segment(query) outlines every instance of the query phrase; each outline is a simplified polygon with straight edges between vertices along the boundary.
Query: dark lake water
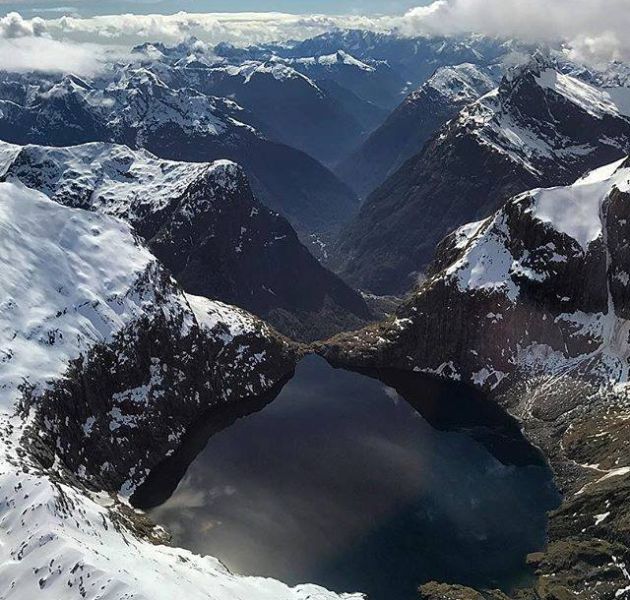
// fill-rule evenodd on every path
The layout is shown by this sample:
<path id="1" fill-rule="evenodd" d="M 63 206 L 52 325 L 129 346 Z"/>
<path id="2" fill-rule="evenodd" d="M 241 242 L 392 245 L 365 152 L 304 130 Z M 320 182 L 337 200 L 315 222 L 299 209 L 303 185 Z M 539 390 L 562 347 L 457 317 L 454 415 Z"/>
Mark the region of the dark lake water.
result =
<path id="1" fill-rule="evenodd" d="M 432 580 L 511 589 L 531 577 L 525 566 L 525 555 L 544 546 L 547 511 L 557 505 L 559 498 L 540 456 L 521 436 L 517 426 L 496 407 L 468 389 L 418 375 L 390 371 L 379 373 L 383 381 L 360 374 L 331 368 L 321 357 L 307 357 L 298 366 L 295 375 L 275 397 L 256 400 L 235 409 L 216 411 L 190 433 L 182 449 L 154 471 L 132 500 L 172 532 L 175 543 L 199 553 L 216 556 L 235 572 L 276 577 L 290 584 L 315 582 L 337 591 L 364 591 L 374 600 L 413 600 L 418 584 Z"/>

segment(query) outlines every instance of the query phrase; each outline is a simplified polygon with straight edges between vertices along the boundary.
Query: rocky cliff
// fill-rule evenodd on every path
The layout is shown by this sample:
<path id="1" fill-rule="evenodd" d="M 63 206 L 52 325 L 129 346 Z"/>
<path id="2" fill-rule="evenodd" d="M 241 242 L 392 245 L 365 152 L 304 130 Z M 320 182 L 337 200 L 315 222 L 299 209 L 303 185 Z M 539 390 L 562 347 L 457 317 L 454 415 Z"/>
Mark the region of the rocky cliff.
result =
<path id="1" fill-rule="evenodd" d="M 630 163 L 623 159 L 588 174 L 571 186 L 536 190 L 515 196 L 489 218 L 461 227 L 442 241 L 426 280 L 386 323 L 337 337 L 317 349 L 335 364 L 357 368 L 394 368 L 425 372 L 464 382 L 482 389 L 521 421 L 528 436 L 548 456 L 565 499 L 561 507 L 550 516 L 550 544 L 544 553 L 530 557 L 537 567 L 538 581 L 528 597 L 552 599 L 614 599 L 628 594 L 628 525 L 627 492 L 630 485 L 629 436 L 625 423 L 630 416 L 628 376 L 630 349 L 628 225 L 630 214 Z M 434 585 L 422 587 L 423 598 L 482 598 L 476 592 Z M 505 597 L 498 593 L 482 597 Z"/>
<path id="2" fill-rule="evenodd" d="M 321 265 L 300 242 L 295 231 L 285 219 L 256 200 L 243 169 L 228 160 L 209 163 L 189 163 L 161 160 L 143 150 L 135 151 L 123 146 L 97 143 L 69 147 L 19 146 L 0 143 L 0 179 L 17 180 L 44 193 L 61 204 L 116 216 L 127 220 L 147 242 L 154 254 L 173 274 L 186 291 L 238 305 L 268 320 L 286 334 L 298 339 L 309 340 L 327 337 L 341 330 L 358 327 L 370 319 L 371 313 L 361 296 Z"/>

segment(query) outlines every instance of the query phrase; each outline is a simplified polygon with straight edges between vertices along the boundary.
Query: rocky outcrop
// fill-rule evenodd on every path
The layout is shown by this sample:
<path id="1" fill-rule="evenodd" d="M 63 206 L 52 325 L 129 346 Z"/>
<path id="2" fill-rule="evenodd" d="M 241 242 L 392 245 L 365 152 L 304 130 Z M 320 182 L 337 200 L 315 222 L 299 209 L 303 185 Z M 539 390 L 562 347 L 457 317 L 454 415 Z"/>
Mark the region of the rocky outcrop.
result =
<path id="1" fill-rule="evenodd" d="M 369 197 L 356 218 L 341 235 L 331 264 L 351 285 L 378 293 L 407 290 L 426 269 L 441 238 L 464 223 L 487 217 L 513 195 L 537 186 L 568 185 L 584 172 L 621 157 L 629 148 L 630 116 L 623 114 L 624 106 L 615 104 L 613 95 L 553 70 L 540 55 L 528 64 L 508 72 L 497 89 L 465 108 L 430 140 L 421 152 L 406 163 Z"/>
<path id="2" fill-rule="evenodd" d="M 99 143 L 63 148 L 32 146 L 23 147 L 0 143 L 0 179 L 17 180 L 48 195 L 61 204 L 113 215 L 127 220 L 147 242 L 154 254 L 174 275 L 187 292 L 216 299 L 240 306 L 266 319 L 287 335 L 304 340 L 322 339 L 343 330 L 359 327 L 371 318 L 371 312 L 361 296 L 319 263 L 300 242 L 293 228 L 284 218 L 268 209 L 255 199 L 243 170 L 233 162 L 189 163 L 160 160 L 145 151 L 133 151 L 126 147 Z"/>
<path id="3" fill-rule="evenodd" d="M 551 515 L 548 547 L 543 555 L 532 557 L 539 577 L 533 591 L 523 597 L 602 599 L 620 598 L 628 593 L 627 491 L 630 484 L 629 435 L 623 423 L 630 418 L 628 376 L 630 353 L 630 323 L 627 319 L 628 297 L 627 215 L 630 210 L 630 164 L 624 159 L 597 170 L 568 187 L 537 190 L 520 194 L 489 218 L 460 228 L 441 243 L 427 279 L 387 322 L 334 338 L 317 349 L 335 364 L 357 368 L 394 368 L 427 372 L 472 384 L 484 391 L 521 421 L 529 438 L 542 449 L 552 465 L 564 497 L 563 505 Z M 422 588 L 423 598 L 458 597 L 455 588 Z M 469 592 L 461 597 L 494 597 Z"/>

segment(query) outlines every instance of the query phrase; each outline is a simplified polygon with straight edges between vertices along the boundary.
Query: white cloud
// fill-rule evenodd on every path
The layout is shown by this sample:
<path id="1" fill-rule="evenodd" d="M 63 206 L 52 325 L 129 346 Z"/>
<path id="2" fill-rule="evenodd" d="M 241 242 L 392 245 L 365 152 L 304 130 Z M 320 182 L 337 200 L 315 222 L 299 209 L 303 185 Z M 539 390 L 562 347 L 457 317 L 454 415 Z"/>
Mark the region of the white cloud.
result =
<path id="1" fill-rule="evenodd" d="M 90 75 L 100 71 L 114 51 L 100 45 L 57 40 L 50 37 L 46 21 L 39 18 L 28 20 L 24 19 L 17 13 L 10 13 L 0 19 L 0 69 L 22 72 L 31 71 L 60 72 L 71 72 L 81 75 Z"/>
<path id="2" fill-rule="evenodd" d="M 11 12 L 0 18 L 0 38 L 15 38 L 33 36 L 40 36 L 45 34 L 46 30 L 46 24 L 44 20 L 37 17 L 30 20 L 23 19 L 19 13 Z"/>
<path id="3" fill-rule="evenodd" d="M 431 4 L 410 10 L 400 21 L 400 31 L 406 35 L 423 34 L 435 34 L 454 35 L 474 32 L 492 36 L 519 38 L 526 41 L 541 42 L 564 41 L 575 58 L 594 61 L 616 59 L 621 60 L 630 58 L 630 0 L 437 0 Z"/>
<path id="4" fill-rule="evenodd" d="M 392 19 L 386 17 L 376 18 L 359 16 L 295 15 L 280 13 L 180 13 L 170 15 L 141 15 L 127 14 L 82 18 L 66 16 L 46 21 L 49 30 L 56 35 L 68 36 L 79 40 L 99 38 L 102 42 L 135 43 L 143 41 L 176 41 L 193 34 L 208 43 L 228 42 L 241 45 L 292 39 L 304 39 L 337 28 L 357 28 L 387 30 Z"/>
<path id="5" fill-rule="evenodd" d="M 0 38 L 0 69 L 19 72 L 39 71 L 50 72 L 71 72 L 82 76 L 92 75 L 102 70 L 107 61 L 109 55 L 102 46 L 59 41 L 45 37 Z"/>
<path id="6" fill-rule="evenodd" d="M 613 59 L 630 60 L 630 0 L 435 0 L 432 4 L 415 8 L 400 16 L 369 17 L 356 15 L 293 15 L 281 13 L 179 13 L 171 15 L 141 15 L 125 14 L 84 18 L 66 16 L 44 20 L 40 18 L 25 20 L 14 12 L 0 19 L 0 40 L 49 39 L 38 43 L 14 43 L 14 49 L 24 48 L 25 56 L 8 56 L 4 49 L 0 47 L 0 67 L 18 63 L 57 64 L 61 71 L 78 65 L 83 70 L 97 67 L 103 56 L 96 45 L 130 46 L 145 41 L 162 41 L 172 44 L 192 34 L 210 44 L 226 42 L 242 45 L 263 42 L 308 38 L 336 28 L 357 28 L 378 31 L 395 31 L 402 35 L 455 35 L 477 33 L 493 36 L 518 38 L 528 41 L 564 41 L 574 59 L 594 62 Z M 55 49 L 53 39 L 65 45 Z M 36 51 L 47 55 L 34 56 Z M 49 56 L 54 51 L 58 56 Z"/>

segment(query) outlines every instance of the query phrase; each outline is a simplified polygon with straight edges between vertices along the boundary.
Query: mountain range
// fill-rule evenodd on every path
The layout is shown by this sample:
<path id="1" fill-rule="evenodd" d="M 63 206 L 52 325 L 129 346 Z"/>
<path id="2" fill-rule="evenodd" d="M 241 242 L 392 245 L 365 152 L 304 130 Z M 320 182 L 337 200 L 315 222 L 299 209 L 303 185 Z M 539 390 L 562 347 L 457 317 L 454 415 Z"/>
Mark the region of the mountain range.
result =
<path id="1" fill-rule="evenodd" d="M 442 237 L 464 223 L 486 217 L 515 193 L 539 186 L 566 185 L 588 170 L 627 154 L 630 147 L 630 113 L 627 102 L 627 87 L 614 92 L 590 85 L 574 77 L 560 73 L 540 54 L 529 62 L 509 70 L 495 89 L 468 105 L 433 135 L 420 152 L 411 158 L 370 195 L 357 215 L 340 236 L 333 264 L 346 280 L 356 286 L 377 293 L 401 292 L 411 287 L 432 259 L 435 247 Z"/>
<path id="2" fill-rule="evenodd" d="M 391 375 L 419 373 L 472 388 L 513 417 L 550 466 L 563 501 L 549 517 L 548 546 L 526 558 L 533 571 L 514 590 L 470 589 L 453 582 L 424 582 L 417 591 L 420 600 L 618 600 L 628 596 L 630 301 L 630 68 L 620 61 L 598 66 L 577 64 L 557 48 L 535 48 L 519 41 L 473 36 L 409 36 L 356 30 L 336 30 L 310 39 L 238 47 L 190 39 L 174 46 L 147 42 L 90 78 L 37 72 L 0 72 L 0 386 L 0 597 L 10 600 L 226 599 L 236 600 L 365 600 L 361 593 L 334 593 L 312 583 L 290 587 L 274 579 L 233 574 L 218 560 L 169 545 L 168 533 L 129 503 L 135 491 L 161 463 L 179 449 L 195 423 L 216 418 L 218 408 L 269 402 L 293 375 L 297 362 L 308 353 L 322 354 L 333 366 L 365 373 L 395 387 Z"/>

